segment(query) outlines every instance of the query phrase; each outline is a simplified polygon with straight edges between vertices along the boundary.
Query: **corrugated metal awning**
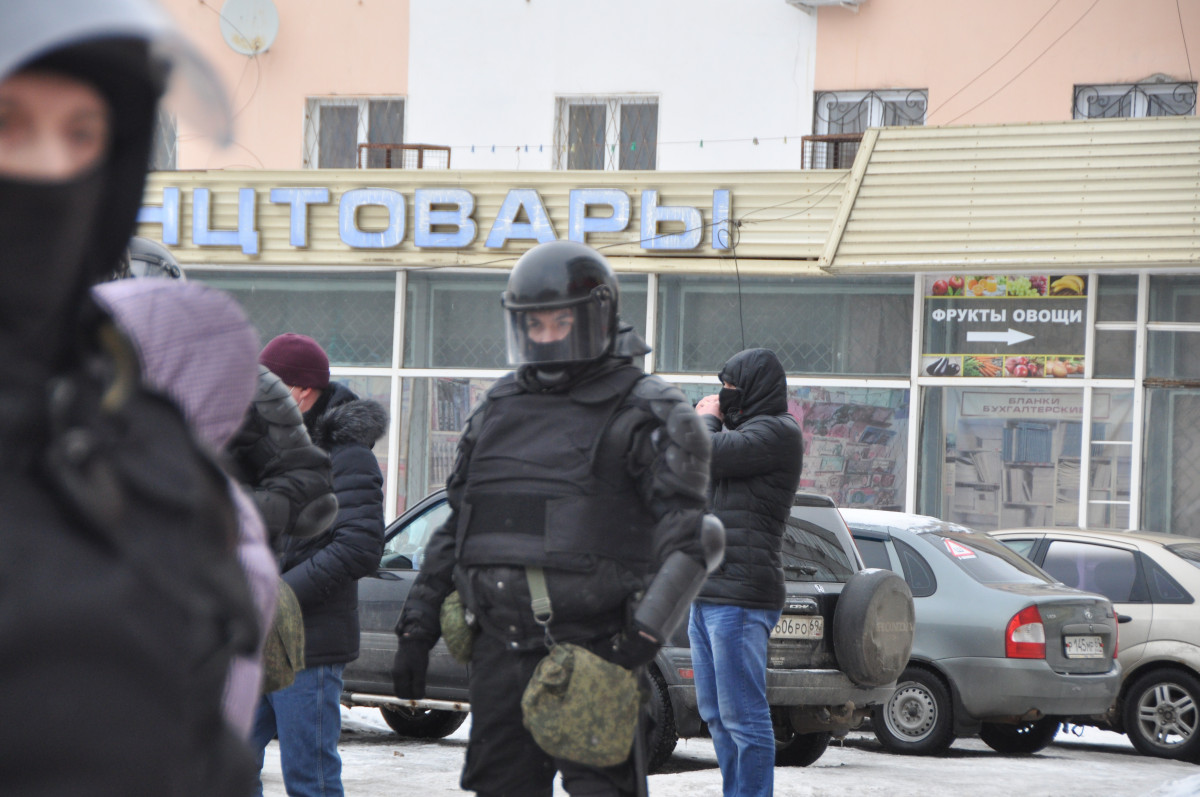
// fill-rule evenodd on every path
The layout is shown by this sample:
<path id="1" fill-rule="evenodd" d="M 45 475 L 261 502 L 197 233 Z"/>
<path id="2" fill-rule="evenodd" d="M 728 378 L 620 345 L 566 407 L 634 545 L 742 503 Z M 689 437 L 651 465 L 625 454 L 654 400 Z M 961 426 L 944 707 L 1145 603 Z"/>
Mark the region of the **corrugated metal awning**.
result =
<path id="1" fill-rule="evenodd" d="M 819 265 L 833 273 L 847 274 L 895 271 L 975 271 L 1020 270 L 1075 272 L 1091 269 L 1111 270 L 1193 268 L 1200 263 L 1200 119 L 1193 117 L 1160 117 L 971 127 L 887 128 L 867 132 Z"/>

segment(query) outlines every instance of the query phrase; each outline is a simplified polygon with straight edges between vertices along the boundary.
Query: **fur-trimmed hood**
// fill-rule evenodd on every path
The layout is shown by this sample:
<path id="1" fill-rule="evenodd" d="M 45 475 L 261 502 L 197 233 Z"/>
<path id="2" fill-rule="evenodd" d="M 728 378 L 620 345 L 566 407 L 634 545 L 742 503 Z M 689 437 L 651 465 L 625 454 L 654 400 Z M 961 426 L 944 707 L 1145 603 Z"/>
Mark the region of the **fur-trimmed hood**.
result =
<path id="1" fill-rule="evenodd" d="M 339 383 L 331 383 L 324 411 L 316 417 L 311 429 L 313 442 L 326 451 L 338 446 L 358 444 L 371 448 L 387 431 L 390 416 L 379 402 L 369 399 L 360 399 L 345 386 Z"/>

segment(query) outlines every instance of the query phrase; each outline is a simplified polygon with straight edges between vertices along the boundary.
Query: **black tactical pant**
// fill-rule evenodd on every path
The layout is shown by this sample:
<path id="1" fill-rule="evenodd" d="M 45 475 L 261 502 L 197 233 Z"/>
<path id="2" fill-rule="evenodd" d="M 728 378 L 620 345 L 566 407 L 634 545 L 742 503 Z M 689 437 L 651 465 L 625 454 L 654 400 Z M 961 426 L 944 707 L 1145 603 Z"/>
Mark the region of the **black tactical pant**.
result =
<path id="1" fill-rule="evenodd" d="M 461 785 L 463 789 L 475 791 L 482 797 L 551 797 L 555 772 L 561 772 L 564 787 L 572 797 L 632 797 L 636 794 L 634 768 L 630 761 L 614 767 L 599 769 L 548 756 L 536 743 L 522 724 L 521 698 L 537 664 L 545 655 L 545 650 L 517 651 L 508 649 L 502 641 L 482 632 L 474 640 L 470 671 L 471 730 Z"/>

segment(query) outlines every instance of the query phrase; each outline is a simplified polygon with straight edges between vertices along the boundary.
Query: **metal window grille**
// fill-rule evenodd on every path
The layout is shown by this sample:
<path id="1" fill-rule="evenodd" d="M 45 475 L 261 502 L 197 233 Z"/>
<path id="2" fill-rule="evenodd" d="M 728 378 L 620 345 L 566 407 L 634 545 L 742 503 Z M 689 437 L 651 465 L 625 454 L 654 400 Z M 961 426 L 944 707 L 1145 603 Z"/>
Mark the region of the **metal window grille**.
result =
<path id="1" fill-rule="evenodd" d="M 306 103 L 304 168 L 354 168 L 359 164 L 359 145 L 402 145 L 404 141 L 404 100 L 400 98 L 310 98 Z M 392 159 L 388 156 L 386 147 L 373 147 L 366 153 L 366 168 L 387 168 Z"/>
<path id="2" fill-rule="evenodd" d="M 169 114 L 160 110 L 157 115 L 151 148 L 150 162 L 149 167 L 151 171 L 164 171 L 177 169 L 177 143 L 178 139 L 175 118 Z"/>
<path id="3" fill-rule="evenodd" d="M 928 101 L 926 89 L 905 89 L 882 91 L 823 91 L 815 94 L 814 132 L 818 134 L 832 134 L 863 133 L 868 127 L 924 125 Z"/>
<path id="4" fill-rule="evenodd" d="M 356 165 L 360 168 L 374 168 L 423 169 L 427 168 L 446 169 L 450 168 L 451 147 L 438 145 L 368 143 L 358 145 L 358 155 Z"/>
<path id="5" fill-rule="evenodd" d="M 811 135 L 802 137 L 802 168 L 813 169 L 850 169 L 853 164 L 863 137 L 863 133 L 846 133 L 829 135 Z"/>
<path id="6" fill-rule="evenodd" d="M 554 166 L 558 169 L 628 170 L 651 170 L 656 169 L 658 113 L 657 97 L 619 96 L 615 97 L 561 97 L 556 100 L 555 153 Z"/>
<path id="7" fill-rule="evenodd" d="M 1133 84 L 1077 85 L 1075 89 L 1073 115 L 1075 119 L 1152 117 L 1157 116 L 1196 115 L 1197 101 L 1197 82 L 1154 81 Z"/>

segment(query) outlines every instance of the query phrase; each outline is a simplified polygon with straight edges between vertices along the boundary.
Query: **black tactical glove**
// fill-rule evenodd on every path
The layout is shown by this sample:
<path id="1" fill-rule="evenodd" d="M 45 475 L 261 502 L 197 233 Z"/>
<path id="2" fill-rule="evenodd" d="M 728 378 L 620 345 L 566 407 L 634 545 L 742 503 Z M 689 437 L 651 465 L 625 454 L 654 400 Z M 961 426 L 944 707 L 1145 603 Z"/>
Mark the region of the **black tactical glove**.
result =
<path id="1" fill-rule="evenodd" d="M 634 670 L 653 661 L 662 644 L 647 633 L 636 628 L 629 628 L 614 637 L 610 660 L 627 669 Z"/>
<path id="2" fill-rule="evenodd" d="M 422 636 L 415 636 L 410 633 L 400 637 L 398 650 L 395 655 L 391 672 L 396 697 L 404 699 L 420 699 L 425 696 L 426 680 L 429 652 L 435 641 Z"/>

